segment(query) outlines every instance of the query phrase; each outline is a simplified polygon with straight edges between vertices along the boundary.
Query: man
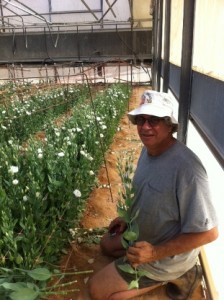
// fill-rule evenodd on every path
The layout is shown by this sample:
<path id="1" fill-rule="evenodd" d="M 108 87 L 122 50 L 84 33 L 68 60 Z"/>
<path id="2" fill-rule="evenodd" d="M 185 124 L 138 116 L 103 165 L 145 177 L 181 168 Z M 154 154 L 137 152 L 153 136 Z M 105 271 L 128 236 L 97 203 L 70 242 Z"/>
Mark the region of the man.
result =
<path id="1" fill-rule="evenodd" d="M 218 236 L 217 223 L 214 207 L 211 203 L 206 172 L 198 157 L 188 148 L 174 138 L 173 133 L 178 129 L 178 123 L 173 115 L 172 103 L 168 94 L 151 91 L 147 91 L 142 95 L 140 107 L 128 113 L 129 120 L 137 126 L 139 136 L 144 146 L 140 156 L 133 180 L 133 185 L 135 192 L 135 198 L 131 210 L 133 217 L 139 211 L 136 221 L 139 229 L 138 240 L 126 250 L 122 247 L 121 238 L 126 228 L 125 222 L 119 217 L 112 221 L 109 227 L 109 232 L 102 238 L 101 245 L 103 252 L 116 258 L 115 260 L 93 276 L 88 283 L 88 290 L 89 296 L 84 299 L 101 300 L 125 300 L 145 293 L 162 285 L 167 284 L 167 294 L 173 299 L 188 299 L 200 281 L 201 275 L 201 270 L 197 264 L 197 259 L 201 246 L 215 240 Z M 123 271 L 118 267 L 125 263 L 124 256 L 132 267 L 142 270 L 147 271 L 147 276 L 140 277 L 138 289 L 127 289 L 130 282 L 135 279 L 135 275 Z"/>

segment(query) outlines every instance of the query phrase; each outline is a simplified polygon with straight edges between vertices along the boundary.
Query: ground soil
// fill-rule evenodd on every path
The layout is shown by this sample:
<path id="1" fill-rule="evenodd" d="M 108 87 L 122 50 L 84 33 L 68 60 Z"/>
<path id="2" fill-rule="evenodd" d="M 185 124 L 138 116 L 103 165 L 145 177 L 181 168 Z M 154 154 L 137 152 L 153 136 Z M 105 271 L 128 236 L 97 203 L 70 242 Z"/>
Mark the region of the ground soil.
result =
<path id="1" fill-rule="evenodd" d="M 116 203 L 119 197 L 118 192 L 120 188 L 120 178 L 116 170 L 117 157 L 124 151 L 133 151 L 136 162 L 140 152 L 141 146 L 136 130 L 136 127 L 130 124 L 125 113 L 120 123 L 121 130 L 117 132 L 111 145 L 106 155 L 105 164 L 100 170 L 98 179 L 100 185 L 106 185 L 110 184 L 111 189 L 99 187 L 94 189 L 89 198 L 85 212 L 80 223 L 80 227 L 88 229 L 108 226 L 111 220 L 117 216 L 116 209 Z M 93 273 L 89 273 L 78 275 L 66 276 L 64 282 L 76 280 L 78 281 L 65 289 L 77 289 L 84 290 L 89 277 L 111 261 L 111 258 L 104 256 L 101 252 L 98 244 L 90 243 L 78 243 L 77 240 L 72 243 L 67 255 L 61 259 L 61 268 L 64 272 L 85 271 L 93 271 Z M 149 299 L 154 300 L 166 300 L 171 299 L 166 296 L 164 287 L 157 289 L 149 294 L 134 299 L 145 300 Z M 147 87 L 134 87 L 129 106 L 126 110 L 129 110 L 137 106 L 139 102 L 140 96 Z M 54 296 L 48 299 L 50 300 L 75 300 L 78 296 L 78 292 L 72 292 L 65 296 Z M 201 295 L 201 286 L 191 300 L 200 300 L 204 299 Z"/>

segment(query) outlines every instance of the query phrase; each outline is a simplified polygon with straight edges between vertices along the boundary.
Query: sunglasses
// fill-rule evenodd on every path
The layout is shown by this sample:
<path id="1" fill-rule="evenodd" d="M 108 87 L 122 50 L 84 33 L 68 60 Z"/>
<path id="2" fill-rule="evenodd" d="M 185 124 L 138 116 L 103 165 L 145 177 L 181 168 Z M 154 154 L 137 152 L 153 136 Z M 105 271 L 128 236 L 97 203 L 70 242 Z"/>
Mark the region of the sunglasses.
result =
<path id="1" fill-rule="evenodd" d="M 142 116 L 137 116 L 135 119 L 136 125 L 141 126 L 143 126 L 147 120 L 148 125 L 150 125 L 152 127 L 157 126 L 161 120 L 163 120 L 166 118 L 155 117 L 157 116 L 152 116 L 148 118 L 146 118 Z"/>

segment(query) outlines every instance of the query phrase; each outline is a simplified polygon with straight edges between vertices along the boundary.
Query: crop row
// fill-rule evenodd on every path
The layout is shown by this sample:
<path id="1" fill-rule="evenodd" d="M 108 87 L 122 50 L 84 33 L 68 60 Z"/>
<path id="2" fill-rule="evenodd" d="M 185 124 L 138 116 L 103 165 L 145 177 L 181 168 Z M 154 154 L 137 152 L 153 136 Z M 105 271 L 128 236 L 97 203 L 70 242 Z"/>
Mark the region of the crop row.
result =
<path id="1" fill-rule="evenodd" d="M 0 151 L 0 202 L 1 206 L 0 217 L 0 267 L 32 269 L 37 266 L 56 262 L 70 238 L 69 229 L 77 226 L 85 206 L 86 200 L 97 181 L 97 173 L 103 161 L 103 156 L 109 145 L 117 129 L 120 119 L 127 107 L 130 91 L 126 85 L 113 85 L 106 90 L 97 94 L 93 100 L 89 94 L 89 101 L 78 101 L 74 107 L 70 109 L 69 117 L 61 123 L 57 124 L 53 121 L 46 123 L 44 134 L 41 140 L 31 136 L 24 147 L 13 137 L 9 137 L 6 141 L 2 141 Z"/>
<path id="2" fill-rule="evenodd" d="M 36 86 L 35 90 L 31 85 L 27 84 L 27 85 L 18 87 L 14 85 L 7 86 L 1 94 L 0 101 L 0 143 L 3 143 L 8 140 L 15 139 L 20 144 L 37 131 L 43 129 L 45 125 L 70 109 L 79 102 L 83 102 L 86 98 L 88 94 L 87 86 L 83 85 L 77 86 L 70 86 L 58 87 L 52 90 L 46 89 L 38 89 Z"/>

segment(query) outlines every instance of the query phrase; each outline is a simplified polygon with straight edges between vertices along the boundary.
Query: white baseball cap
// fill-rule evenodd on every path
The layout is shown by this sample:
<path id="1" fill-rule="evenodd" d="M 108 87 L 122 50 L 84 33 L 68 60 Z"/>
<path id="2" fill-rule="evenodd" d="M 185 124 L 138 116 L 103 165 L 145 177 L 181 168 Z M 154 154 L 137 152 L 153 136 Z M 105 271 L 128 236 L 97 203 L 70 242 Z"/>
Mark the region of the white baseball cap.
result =
<path id="1" fill-rule="evenodd" d="M 161 117 L 170 117 L 171 120 L 173 124 L 178 124 L 178 122 L 173 115 L 173 105 L 171 97 L 166 93 L 159 92 L 152 90 L 147 90 L 142 94 L 141 99 L 141 103 L 139 107 L 129 112 L 128 115 L 129 120 L 134 124 L 136 124 L 135 119 L 137 115 L 149 115 Z"/>

